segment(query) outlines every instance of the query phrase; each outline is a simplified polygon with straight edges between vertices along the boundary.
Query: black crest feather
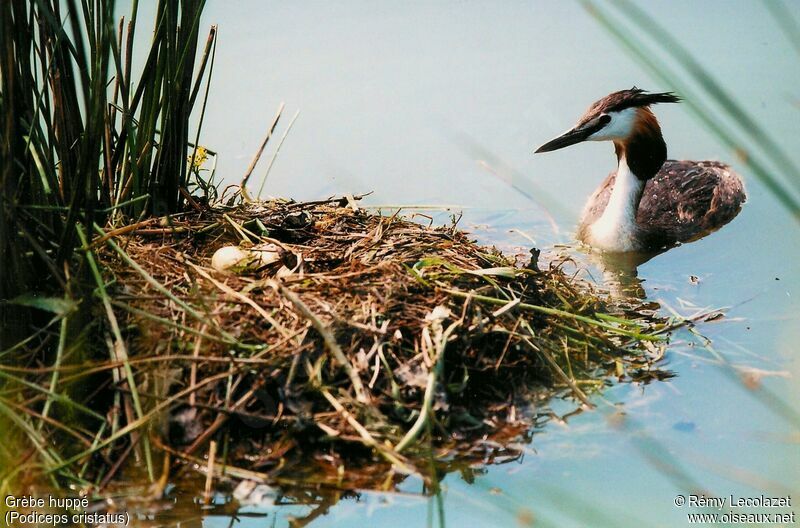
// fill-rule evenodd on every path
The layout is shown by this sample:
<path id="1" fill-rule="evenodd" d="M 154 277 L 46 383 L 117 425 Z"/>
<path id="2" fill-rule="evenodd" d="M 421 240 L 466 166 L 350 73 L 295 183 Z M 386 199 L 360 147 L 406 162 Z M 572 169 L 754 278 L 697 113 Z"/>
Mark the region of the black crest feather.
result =
<path id="1" fill-rule="evenodd" d="M 659 103 L 677 103 L 681 101 L 680 97 L 671 92 L 651 93 L 635 86 L 630 89 L 614 92 L 592 104 L 581 120 L 581 122 L 589 121 L 599 115 L 611 111 L 617 112 L 627 108 L 638 107 L 644 107 Z"/>
<path id="2" fill-rule="evenodd" d="M 650 93 L 634 86 L 630 89 L 617 92 L 611 94 L 604 99 L 609 101 L 609 105 L 606 111 L 617 111 L 631 107 L 636 107 L 647 106 L 658 103 L 678 103 L 681 99 L 672 92 Z"/>

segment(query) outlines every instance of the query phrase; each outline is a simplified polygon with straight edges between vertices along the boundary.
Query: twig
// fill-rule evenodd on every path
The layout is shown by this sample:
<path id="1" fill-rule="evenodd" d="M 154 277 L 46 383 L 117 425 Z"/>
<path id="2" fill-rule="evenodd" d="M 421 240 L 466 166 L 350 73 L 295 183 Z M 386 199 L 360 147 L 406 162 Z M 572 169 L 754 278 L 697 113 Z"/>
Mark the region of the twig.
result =
<path id="1" fill-rule="evenodd" d="M 346 420 L 356 431 L 363 440 L 365 444 L 375 449 L 399 470 L 410 475 L 416 473 L 408 464 L 401 459 L 400 455 L 389 448 L 377 442 L 367 429 L 357 421 L 347 409 L 345 409 L 337 399 L 333 397 L 327 389 L 322 389 L 321 392 L 326 399 Z"/>
<path id="2" fill-rule="evenodd" d="M 285 338 L 289 336 L 290 332 L 285 328 L 259 305 L 245 295 L 233 289 L 210 276 L 207 272 L 200 267 L 188 261 L 184 261 L 204 278 L 208 280 L 218 288 L 227 294 L 249 305 Z"/>
<path id="3" fill-rule="evenodd" d="M 260 199 L 267 179 L 279 152 L 288 134 L 299 115 L 300 111 L 298 110 L 291 119 L 287 127 L 284 131 L 274 152 L 270 160 L 258 191 L 257 198 Z"/>
<path id="4" fill-rule="evenodd" d="M 240 187 L 241 195 L 245 202 L 253 202 L 247 191 L 246 186 L 260 158 L 278 123 L 285 105 L 282 101 L 267 133 L 245 174 L 241 182 Z"/>
<path id="5" fill-rule="evenodd" d="M 441 322 L 433 323 L 439 327 L 435 330 L 438 334 L 436 340 L 436 355 L 434 359 L 433 365 L 430 369 L 427 380 L 423 401 L 422 409 L 414 424 L 395 447 L 395 451 L 399 453 L 409 446 L 418 436 L 429 421 L 432 410 L 432 405 L 435 388 L 438 379 L 441 373 L 446 345 L 451 333 L 462 323 L 462 319 L 450 324 L 444 332 L 441 331 Z"/>
<path id="6" fill-rule="evenodd" d="M 212 496 L 212 488 L 216 453 L 217 449 L 217 441 L 211 441 L 209 447 L 205 486 L 204 495 L 204 504 L 210 504 Z"/>
<path id="7" fill-rule="evenodd" d="M 323 338 L 326 348 L 336 361 L 346 372 L 350 379 L 356 394 L 357 400 L 362 403 L 369 403 L 369 398 L 366 392 L 358 374 L 347 359 L 332 333 L 306 305 L 302 301 L 295 293 L 279 283 L 274 283 L 280 293 L 295 306 L 296 309 L 308 320 L 309 320 L 314 328 Z"/>

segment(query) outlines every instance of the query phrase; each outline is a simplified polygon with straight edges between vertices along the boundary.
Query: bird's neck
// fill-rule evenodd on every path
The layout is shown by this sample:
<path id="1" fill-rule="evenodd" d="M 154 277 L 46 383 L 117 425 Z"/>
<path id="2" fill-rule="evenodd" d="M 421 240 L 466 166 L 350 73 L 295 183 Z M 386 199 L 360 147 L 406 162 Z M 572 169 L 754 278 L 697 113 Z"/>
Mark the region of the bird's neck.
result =
<path id="1" fill-rule="evenodd" d="M 646 111 L 644 124 L 639 119 L 632 134 L 623 141 L 615 142 L 615 149 L 618 161 L 618 166 L 613 187 L 606 207 L 599 219 L 591 227 L 592 244 L 608 251 L 622 252 L 636 250 L 639 246 L 640 229 L 636 220 L 637 213 L 647 180 L 655 177 L 666 159 L 667 154 L 666 147 L 657 122 L 652 114 Z"/>
<path id="2" fill-rule="evenodd" d="M 613 187 L 607 204 L 601 216 L 591 225 L 591 245 L 607 251 L 619 252 L 632 251 L 636 249 L 636 240 L 638 233 L 638 226 L 636 220 L 636 214 L 644 189 L 646 181 L 639 178 L 630 169 L 625 156 L 621 156 L 618 161 L 618 166 Z"/>
<path id="3" fill-rule="evenodd" d="M 638 178 L 643 181 L 654 178 L 667 158 L 667 150 L 659 124 L 653 113 L 647 108 L 638 108 L 633 130 L 627 138 L 614 142 L 616 155 L 620 164 L 624 157 L 631 172 Z"/>

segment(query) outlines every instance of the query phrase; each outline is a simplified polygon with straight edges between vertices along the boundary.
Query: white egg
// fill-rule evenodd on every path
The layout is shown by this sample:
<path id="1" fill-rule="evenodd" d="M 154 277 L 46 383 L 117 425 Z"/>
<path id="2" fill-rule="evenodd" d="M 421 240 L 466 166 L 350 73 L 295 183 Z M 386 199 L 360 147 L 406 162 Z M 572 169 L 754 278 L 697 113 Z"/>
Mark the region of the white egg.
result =
<path id="1" fill-rule="evenodd" d="M 211 264 L 214 269 L 218 271 L 223 271 L 233 267 L 251 256 L 250 252 L 237 246 L 224 246 L 216 251 L 212 257 Z"/>

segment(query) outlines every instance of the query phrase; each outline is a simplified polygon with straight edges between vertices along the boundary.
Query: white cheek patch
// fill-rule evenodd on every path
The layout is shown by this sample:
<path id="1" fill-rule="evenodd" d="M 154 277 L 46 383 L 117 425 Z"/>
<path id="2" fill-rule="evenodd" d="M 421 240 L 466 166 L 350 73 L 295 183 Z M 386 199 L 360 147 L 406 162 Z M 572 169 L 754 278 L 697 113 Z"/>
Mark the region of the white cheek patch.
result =
<path id="1" fill-rule="evenodd" d="M 622 110 L 618 112 L 608 112 L 607 115 L 611 117 L 611 121 L 607 125 L 597 132 L 589 136 L 588 140 L 595 141 L 613 140 L 618 139 L 623 139 L 629 136 L 633 130 L 637 109 L 633 107 Z"/>

